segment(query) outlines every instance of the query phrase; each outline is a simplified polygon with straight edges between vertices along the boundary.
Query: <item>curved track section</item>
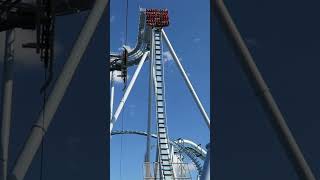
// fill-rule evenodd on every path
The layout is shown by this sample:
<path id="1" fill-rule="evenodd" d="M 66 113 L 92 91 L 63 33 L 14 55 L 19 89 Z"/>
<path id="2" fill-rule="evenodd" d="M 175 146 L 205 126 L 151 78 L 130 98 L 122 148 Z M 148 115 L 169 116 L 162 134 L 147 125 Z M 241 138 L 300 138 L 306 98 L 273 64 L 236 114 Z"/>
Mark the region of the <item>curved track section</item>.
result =
<path id="1" fill-rule="evenodd" d="M 191 151 L 195 154 L 198 155 L 196 156 L 202 159 L 202 160 L 206 160 L 205 159 L 207 152 L 203 149 L 197 144 L 189 140 L 185 139 L 179 139 L 175 141 L 174 142 L 178 144 L 182 144 L 183 146 Z"/>
<path id="2" fill-rule="evenodd" d="M 161 29 L 155 28 L 152 33 L 153 37 L 152 48 L 152 52 L 154 53 L 154 57 L 155 63 L 154 61 L 155 77 L 154 82 L 155 88 L 156 114 L 158 143 L 160 168 L 163 176 L 164 180 L 170 180 L 175 177 L 173 169 L 172 160 L 170 154 L 170 147 L 168 141 L 168 130 L 167 123 L 165 95 L 164 71 L 163 59 L 162 54 L 162 42 Z"/>
<path id="3" fill-rule="evenodd" d="M 138 30 L 138 35 L 137 42 L 135 48 L 131 50 L 127 47 L 123 47 L 128 50 L 128 59 L 127 66 L 132 66 L 138 64 L 143 54 L 146 50 L 150 49 L 151 28 L 147 26 L 146 25 L 145 19 L 146 17 L 144 9 L 140 9 L 139 25 Z M 121 64 L 122 58 L 122 54 L 120 53 L 111 52 L 110 55 L 110 62 L 111 68 L 109 69 L 113 69 L 113 67 L 118 66 Z"/>
<path id="4" fill-rule="evenodd" d="M 176 150 L 182 152 L 190 158 L 197 168 L 199 174 L 201 174 L 202 168 L 202 164 L 198 159 L 204 160 L 206 156 L 207 152 L 195 143 L 189 140 L 185 139 L 180 139 L 173 141 L 172 141 L 168 139 L 168 142 L 175 147 Z M 138 135 L 147 136 L 147 133 L 142 131 L 132 131 L 128 130 L 120 131 L 116 130 L 111 132 L 111 135 L 128 134 L 133 134 Z M 151 137 L 156 138 L 157 138 L 157 135 L 155 134 L 151 134 Z"/>

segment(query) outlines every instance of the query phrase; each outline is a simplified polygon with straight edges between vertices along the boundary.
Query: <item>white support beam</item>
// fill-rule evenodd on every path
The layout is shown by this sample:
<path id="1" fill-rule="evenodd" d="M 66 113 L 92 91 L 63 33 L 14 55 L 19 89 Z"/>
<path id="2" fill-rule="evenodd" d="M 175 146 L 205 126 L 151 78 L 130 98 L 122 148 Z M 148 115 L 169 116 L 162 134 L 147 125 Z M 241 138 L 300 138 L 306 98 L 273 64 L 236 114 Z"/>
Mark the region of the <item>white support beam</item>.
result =
<path id="1" fill-rule="evenodd" d="M 210 128 L 210 120 L 205 110 L 192 85 L 191 82 L 188 77 L 176 54 L 169 40 L 166 35 L 166 34 L 162 28 L 162 34 L 166 43 L 173 58 L 176 63 L 177 64 L 180 71 L 183 76 L 184 79 L 193 97 L 197 104 L 199 109 L 200 109 L 201 113 L 202 114 L 206 124 L 207 124 L 208 128 Z"/>
<path id="2" fill-rule="evenodd" d="M 151 165 L 150 159 L 151 145 L 151 135 L 152 117 L 152 113 L 153 87 L 153 72 L 154 52 L 154 45 L 153 41 L 154 41 L 153 31 L 152 30 L 151 37 L 151 48 L 149 66 L 149 89 L 148 108 L 148 112 L 147 131 L 147 144 L 145 156 L 146 168 L 146 176 L 151 177 L 151 169 L 150 165 Z"/>
<path id="3" fill-rule="evenodd" d="M 200 177 L 200 180 L 210 180 L 210 144 L 209 144 L 207 149 L 207 153 L 203 168 L 202 173 Z"/>
<path id="4" fill-rule="evenodd" d="M 110 74 L 110 85 L 111 89 L 110 102 L 110 121 L 113 115 L 113 111 L 114 97 L 114 71 L 111 71 Z"/>
<path id="5" fill-rule="evenodd" d="M 115 123 L 117 120 L 121 112 L 128 97 L 135 82 L 145 61 L 149 53 L 149 51 L 148 51 L 146 52 L 145 52 L 141 59 L 135 72 L 121 100 L 119 105 L 112 118 L 110 124 L 110 135 Z"/>

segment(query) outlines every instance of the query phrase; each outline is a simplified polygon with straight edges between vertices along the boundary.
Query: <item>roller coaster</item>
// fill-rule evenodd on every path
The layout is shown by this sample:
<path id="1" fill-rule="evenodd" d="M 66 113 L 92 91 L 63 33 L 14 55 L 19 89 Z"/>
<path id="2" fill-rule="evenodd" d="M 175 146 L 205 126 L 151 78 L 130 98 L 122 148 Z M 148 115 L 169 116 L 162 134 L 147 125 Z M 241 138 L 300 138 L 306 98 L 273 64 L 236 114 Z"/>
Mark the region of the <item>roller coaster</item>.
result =
<path id="1" fill-rule="evenodd" d="M 0 31 L 6 31 L 5 49 L 2 94 L 2 109 L 0 149 L 0 180 L 24 180 L 27 173 L 40 147 L 49 127 L 87 47 L 109 2 L 109 0 L 7 0 L 0 0 Z M 111 89 L 110 110 L 110 136 L 121 135 L 138 135 L 147 137 L 144 171 L 144 179 L 163 180 L 170 180 L 191 179 L 184 157 L 188 157 L 197 168 L 197 179 L 204 180 L 210 180 L 210 149 L 208 145 L 204 149 L 188 139 L 181 138 L 174 140 L 169 138 L 166 108 L 163 56 L 163 41 L 168 48 L 183 77 L 186 84 L 199 109 L 205 124 L 210 128 L 210 120 L 202 105 L 192 85 L 163 28 L 169 26 L 168 10 L 150 9 L 140 9 L 137 43 L 132 51 L 125 46 L 122 53 L 110 53 L 110 58 L 107 59 L 110 69 L 110 85 Z M 23 48 L 35 48 L 50 75 L 40 91 L 44 92 L 49 85 L 52 73 L 53 47 L 55 16 L 77 13 L 85 10 L 91 10 L 71 51 L 44 104 L 42 109 L 12 166 L 12 170 L 8 171 L 8 157 L 13 83 L 14 43 L 15 28 L 27 29 L 36 31 L 37 36 L 34 42 L 24 44 Z M 315 180 L 313 173 L 305 159 L 271 93 L 255 63 L 223 1 L 224 0 L 215 0 L 213 12 L 218 13 L 218 17 L 230 38 L 235 48 L 241 56 L 240 60 L 249 79 L 270 118 L 272 124 L 294 168 L 300 179 L 309 180 Z M 143 65 L 147 62 L 149 58 L 149 95 L 148 122 L 147 131 L 135 130 L 113 130 L 114 125 L 117 121 L 126 101 Z M 124 84 L 126 84 L 128 69 L 137 66 L 128 86 L 124 88 L 125 92 L 115 112 L 113 112 L 115 86 L 114 85 L 114 77 L 115 71 L 120 71 Z M 151 138 L 157 139 L 156 160 L 152 165 L 150 156 Z M 156 133 L 151 133 L 151 121 L 155 117 L 156 121 Z M 152 110 L 155 102 L 155 116 Z M 109 133 L 109 129 L 105 130 Z"/>
<path id="2" fill-rule="evenodd" d="M 163 40 L 167 45 L 172 55 L 180 70 L 189 89 L 203 116 L 204 121 L 209 129 L 210 121 L 192 85 L 173 48 L 163 28 L 169 26 L 169 18 L 167 9 L 142 9 L 141 7 L 140 11 L 137 42 L 136 45 L 131 51 L 124 45 L 124 51 L 120 53 L 110 53 L 110 74 L 111 100 L 110 104 L 111 110 L 110 129 L 111 135 L 126 134 L 133 134 L 147 136 L 147 149 L 145 163 L 144 179 L 159 179 L 170 180 L 191 179 L 190 173 L 188 169 L 187 163 L 184 163 L 182 156 L 187 157 L 191 160 L 197 169 L 198 173 L 197 179 L 210 179 L 209 170 L 209 156 L 207 152 L 192 141 L 184 139 L 172 140 L 169 139 L 167 123 L 166 107 L 165 88 L 163 64 Z M 120 131 L 112 131 L 113 128 L 136 80 L 142 67 L 145 63 L 148 57 L 150 66 L 149 70 L 150 74 L 149 81 L 149 115 L 147 132 L 130 130 Z M 128 86 L 125 91 L 117 109 L 113 115 L 114 93 L 114 77 L 115 71 L 120 71 L 124 84 L 127 80 L 127 68 L 138 65 Z M 157 138 L 157 145 L 156 162 L 154 162 L 153 171 L 150 159 L 150 137 Z M 153 118 L 152 111 L 152 103 L 155 102 L 156 110 L 156 119 L 157 133 L 152 135 L 150 125 Z M 153 94 L 155 97 L 155 101 L 152 101 Z"/>

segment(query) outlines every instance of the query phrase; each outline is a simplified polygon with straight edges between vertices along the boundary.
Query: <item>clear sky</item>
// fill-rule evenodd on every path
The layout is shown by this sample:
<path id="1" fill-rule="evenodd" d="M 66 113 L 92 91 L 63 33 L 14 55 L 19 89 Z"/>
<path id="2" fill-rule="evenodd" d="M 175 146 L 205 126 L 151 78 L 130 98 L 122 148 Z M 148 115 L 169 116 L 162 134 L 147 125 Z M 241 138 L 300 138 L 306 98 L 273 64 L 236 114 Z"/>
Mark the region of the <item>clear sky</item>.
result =
<path id="1" fill-rule="evenodd" d="M 128 34 L 128 44 L 134 48 L 137 38 L 139 7 L 146 8 L 165 8 L 169 9 L 170 26 L 165 29 L 166 33 L 183 65 L 192 83 L 208 114 L 210 114 L 210 103 L 209 99 L 210 95 L 210 60 L 209 12 L 209 1 L 197 2 L 188 0 L 183 2 L 183 8 L 181 8 L 181 1 L 155 1 L 140 0 L 136 1 L 129 1 Z M 190 139 L 204 148 L 209 141 L 209 130 L 203 120 L 202 116 L 195 103 L 176 65 L 170 56 L 168 49 L 164 48 L 165 65 L 166 100 L 167 110 L 168 132 L 170 139 L 174 140 L 178 138 Z M 117 136 L 113 137 L 110 144 L 111 149 L 110 160 L 112 180 L 139 179 L 143 179 L 143 165 L 146 146 L 146 138 L 133 135 L 124 135 L 122 138 L 122 153 L 121 150 L 121 137 Z M 126 103 L 126 107 L 116 124 L 113 130 L 121 130 L 123 124 L 123 129 L 128 130 L 137 130 L 146 131 L 148 113 L 148 63 L 146 63 L 139 76 Z M 117 52 L 124 40 L 125 24 L 125 0 L 119 1 L 112 1 L 110 6 L 111 10 L 110 17 L 110 35 L 111 39 L 110 44 L 111 51 Z M 115 106 L 118 105 L 122 91 L 122 84 L 116 84 L 116 91 Z M 136 67 L 132 67 L 129 71 L 129 77 L 131 77 Z M 153 125 L 153 132 L 156 132 L 154 120 Z M 153 151 L 151 157 L 155 158 L 155 151 Z M 155 139 L 151 145 L 156 145 Z M 121 162 L 121 173 L 120 170 L 120 160 Z"/>

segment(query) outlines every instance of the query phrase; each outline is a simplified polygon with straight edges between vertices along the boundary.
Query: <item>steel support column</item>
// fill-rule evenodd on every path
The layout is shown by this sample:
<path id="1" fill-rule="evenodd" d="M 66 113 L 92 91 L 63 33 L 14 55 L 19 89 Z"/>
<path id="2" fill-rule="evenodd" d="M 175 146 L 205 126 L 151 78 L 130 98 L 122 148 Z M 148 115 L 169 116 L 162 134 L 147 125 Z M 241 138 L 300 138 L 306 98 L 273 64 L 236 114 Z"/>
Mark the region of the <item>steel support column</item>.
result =
<path id="1" fill-rule="evenodd" d="M 113 111 L 114 99 L 114 71 L 111 71 L 110 74 L 110 83 L 111 89 L 110 104 L 110 119 L 109 117 L 110 121 L 113 115 Z"/>
<path id="2" fill-rule="evenodd" d="M 210 180 L 210 144 L 208 144 L 207 147 L 207 152 L 205 161 L 203 167 L 202 173 L 200 177 L 200 180 Z"/>
<path id="3" fill-rule="evenodd" d="M 148 113 L 147 132 L 147 146 L 145 158 L 146 165 L 146 175 L 150 177 L 151 177 L 150 165 L 150 160 L 151 142 L 151 135 L 152 117 L 152 109 L 153 83 L 153 74 L 154 50 L 154 41 L 153 32 L 152 30 L 151 44 L 150 60 L 149 78 L 149 90 L 148 109 Z"/>
<path id="4" fill-rule="evenodd" d="M 1 99 L 2 107 L 1 136 L 0 158 L 1 162 L 0 168 L 0 180 L 6 180 L 7 178 L 8 151 L 9 146 L 11 117 L 12 109 L 12 102 L 13 80 L 13 76 L 14 54 L 14 50 L 15 30 L 13 29 L 11 30 L 6 31 L 5 43 L 5 47 L 3 69 L 2 95 Z"/>

